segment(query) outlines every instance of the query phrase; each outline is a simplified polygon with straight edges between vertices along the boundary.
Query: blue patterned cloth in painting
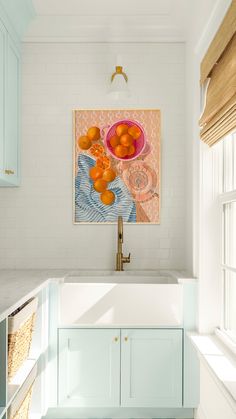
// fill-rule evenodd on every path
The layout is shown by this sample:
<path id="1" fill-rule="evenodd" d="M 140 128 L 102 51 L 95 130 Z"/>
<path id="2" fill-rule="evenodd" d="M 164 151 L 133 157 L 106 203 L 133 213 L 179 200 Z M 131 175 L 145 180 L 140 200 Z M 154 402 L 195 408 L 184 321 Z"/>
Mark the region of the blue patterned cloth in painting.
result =
<path id="1" fill-rule="evenodd" d="M 100 199 L 100 194 L 95 191 L 93 187 L 93 182 L 89 176 L 89 169 L 94 166 L 95 163 L 93 159 L 86 155 L 80 154 L 78 158 L 78 173 L 75 179 L 75 222 L 115 222 L 118 215 L 122 215 L 125 222 L 136 222 L 136 206 L 128 189 L 119 176 L 112 182 L 109 183 L 109 190 L 113 191 L 116 197 L 113 204 L 107 206 L 102 203 Z"/>

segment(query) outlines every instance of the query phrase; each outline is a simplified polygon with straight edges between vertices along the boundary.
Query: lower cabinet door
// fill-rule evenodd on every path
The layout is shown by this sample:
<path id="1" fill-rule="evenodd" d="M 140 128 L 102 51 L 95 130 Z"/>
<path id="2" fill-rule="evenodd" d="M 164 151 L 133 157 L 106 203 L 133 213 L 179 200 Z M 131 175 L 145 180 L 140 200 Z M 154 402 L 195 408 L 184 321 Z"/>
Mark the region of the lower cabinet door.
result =
<path id="1" fill-rule="evenodd" d="M 90 407 L 113 406 L 119 406 L 120 400 L 120 330 L 114 329 L 59 329 L 59 405 L 64 406 Z"/>
<path id="2" fill-rule="evenodd" d="M 122 349 L 121 358 L 121 405 L 127 407 L 182 407 L 182 329 L 128 329 L 121 332 L 121 345 Z"/>

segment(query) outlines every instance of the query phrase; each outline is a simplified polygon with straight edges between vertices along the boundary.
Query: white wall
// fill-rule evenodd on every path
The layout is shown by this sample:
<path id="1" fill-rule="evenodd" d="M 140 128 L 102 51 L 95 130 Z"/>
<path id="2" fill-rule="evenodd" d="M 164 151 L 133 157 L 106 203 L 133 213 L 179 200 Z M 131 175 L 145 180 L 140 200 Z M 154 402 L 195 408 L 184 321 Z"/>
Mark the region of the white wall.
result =
<path id="1" fill-rule="evenodd" d="M 222 386 L 214 375 L 205 363 L 201 362 L 200 367 L 200 378 L 201 382 L 200 391 L 200 405 L 196 415 L 196 419 L 236 419 L 236 407 L 235 402 L 229 394 Z"/>
<path id="2" fill-rule="evenodd" d="M 72 108 L 106 108 L 111 106 L 106 95 L 109 77 L 114 67 L 116 54 L 122 54 L 125 69 L 129 76 L 131 90 L 136 97 L 129 103 L 122 103 L 120 107 L 160 108 L 162 117 L 162 162 L 161 225 L 125 225 L 125 251 L 130 251 L 132 255 L 131 269 L 184 268 L 186 264 L 185 251 L 186 238 L 185 231 L 185 208 L 186 200 L 185 181 L 186 175 L 185 132 L 185 51 L 184 44 L 178 43 L 123 44 L 65 43 L 25 43 L 23 50 L 23 109 L 22 144 L 22 183 L 20 189 L 0 189 L 0 264 L 1 268 L 113 268 L 116 243 L 116 225 L 72 225 Z M 120 106 L 113 103 L 113 107 Z"/>

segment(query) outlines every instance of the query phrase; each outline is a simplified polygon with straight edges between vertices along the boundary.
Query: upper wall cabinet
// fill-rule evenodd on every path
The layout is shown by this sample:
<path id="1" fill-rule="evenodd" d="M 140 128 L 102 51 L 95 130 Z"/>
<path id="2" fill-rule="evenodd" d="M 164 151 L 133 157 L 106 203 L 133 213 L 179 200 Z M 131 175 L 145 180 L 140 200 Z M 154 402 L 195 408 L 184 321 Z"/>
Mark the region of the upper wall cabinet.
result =
<path id="1" fill-rule="evenodd" d="M 4 164 L 5 166 L 4 157 L 4 147 L 5 127 L 5 122 L 4 118 L 5 110 L 5 70 L 6 40 L 7 33 L 4 27 L 0 21 L 0 175 L 2 178 L 4 171 Z"/>
<path id="2" fill-rule="evenodd" d="M 20 111 L 20 105 L 19 101 L 20 97 L 20 52 L 3 25 L 1 23 L 0 28 L 0 83 L 1 98 L 0 113 L 0 186 L 17 186 L 19 183 L 19 141 L 20 129 L 19 125 Z"/>
<path id="3" fill-rule="evenodd" d="M 29 24 L 35 15 L 35 12 L 32 0 L 0 0 L 0 11 L 1 17 L 4 22 L 7 26 L 7 27 L 13 38 L 21 40 L 24 35 Z"/>
<path id="4" fill-rule="evenodd" d="M 20 104 L 21 100 L 20 96 L 21 86 L 21 38 L 30 20 L 33 16 L 33 9 L 30 0 L 0 0 L 0 186 L 18 186 L 20 181 L 20 159 L 19 155 L 20 147 L 20 125 L 21 113 Z"/>

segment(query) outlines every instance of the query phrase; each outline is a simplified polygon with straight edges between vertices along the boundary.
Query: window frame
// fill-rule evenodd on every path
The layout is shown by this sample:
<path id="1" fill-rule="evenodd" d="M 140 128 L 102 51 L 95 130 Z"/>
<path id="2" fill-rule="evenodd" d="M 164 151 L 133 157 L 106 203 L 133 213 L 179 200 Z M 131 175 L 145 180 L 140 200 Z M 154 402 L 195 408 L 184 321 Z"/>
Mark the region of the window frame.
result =
<path id="1" fill-rule="evenodd" d="M 232 191 L 225 192 L 226 187 L 225 164 L 225 147 L 223 147 L 223 154 L 222 158 L 223 162 L 222 179 L 222 183 L 221 192 L 218 197 L 220 215 L 221 223 L 220 222 L 221 228 L 220 240 L 221 248 L 220 274 L 221 288 L 221 322 L 217 331 L 217 334 L 232 351 L 236 353 L 236 335 L 232 334 L 226 326 L 227 320 L 226 294 L 226 272 L 232 272 L 236 273 L 236 268 L 233 267 L 226 264 L 226 257 L 225 253 L 226 249 L 226 240 L 225 211 L 225 205 L 229 204 L 236 201 L 236 189 L 230 190 Z M 233 165 L 231 161 L 232 167 L 232 184 L 235 189 L 236 187 L 233 183 L 235 181 L 236 159 Z M 233 144 L 232 151 L 232 160 L 235 155 L 236 141 L 236 133 L 230 135 L 235 140 L 231 143 Z M 225 139 L 226 142 L 228 135 Z"/>

